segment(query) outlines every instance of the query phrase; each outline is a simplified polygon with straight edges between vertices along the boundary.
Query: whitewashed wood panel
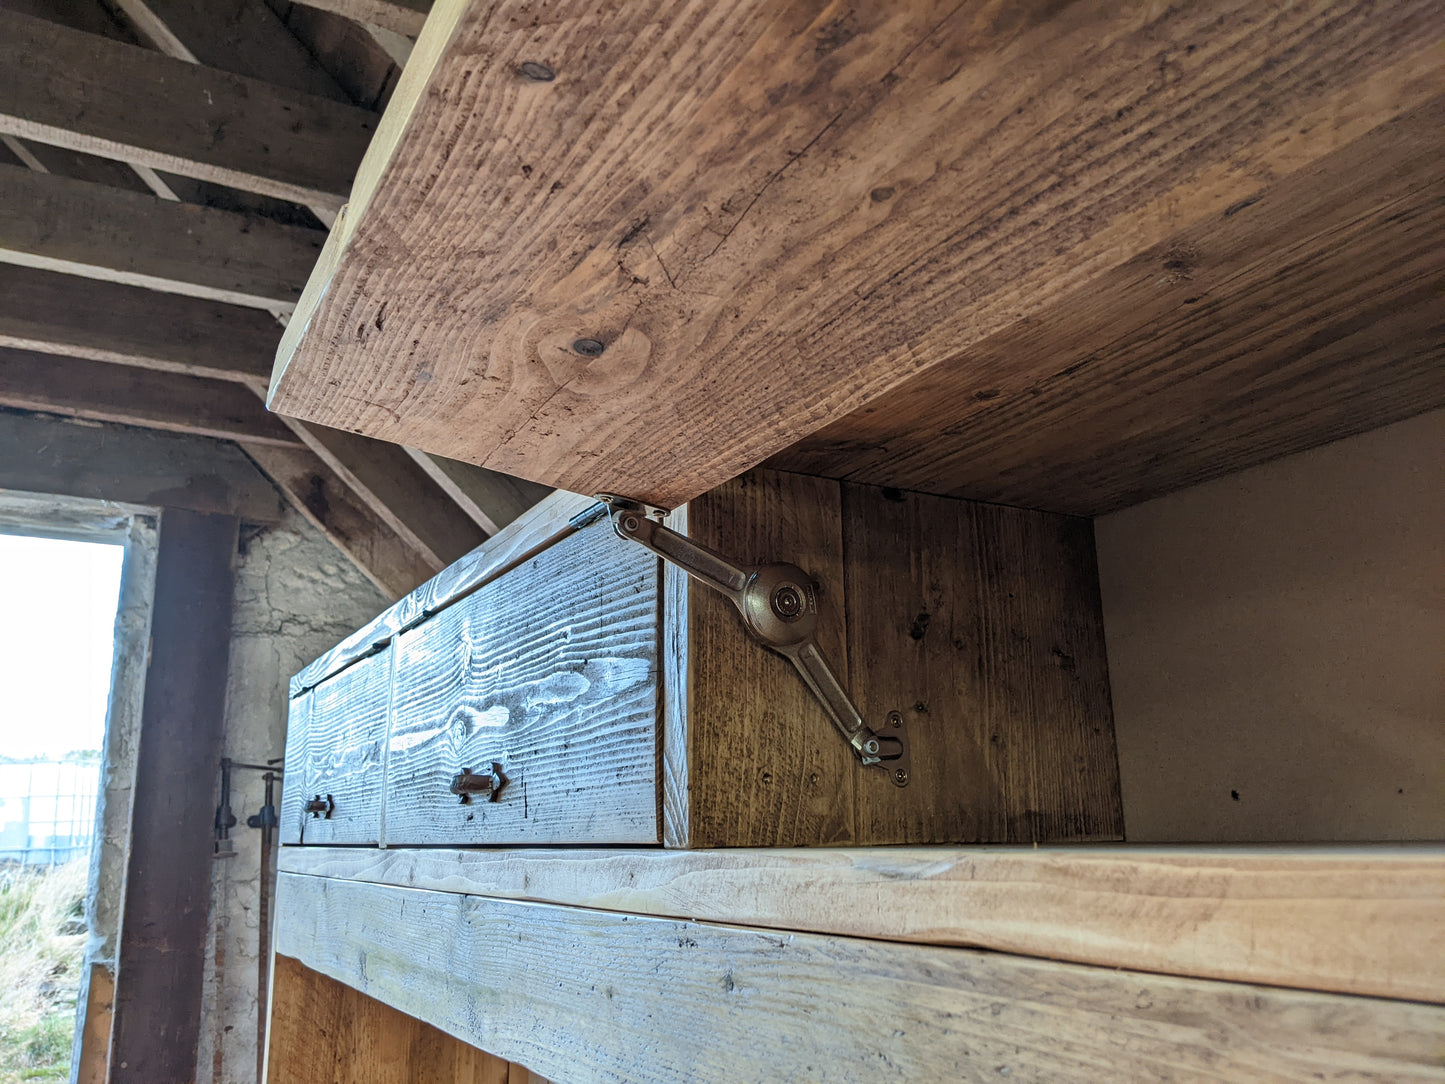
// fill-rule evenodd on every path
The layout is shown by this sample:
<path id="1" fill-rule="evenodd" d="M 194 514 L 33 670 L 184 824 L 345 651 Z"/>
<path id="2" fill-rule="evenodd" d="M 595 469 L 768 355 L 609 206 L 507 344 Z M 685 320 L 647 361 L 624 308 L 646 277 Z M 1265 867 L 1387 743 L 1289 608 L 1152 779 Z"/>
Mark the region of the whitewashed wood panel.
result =
<path id="1" fill-rule="evenodd" d="M 377 844 L 380 839 L 384 748 L 390 692 L 390 649 L 360 660 L 292 701 L 286 752 L 283 796 L 280 813 L 280 841 L 284 844 Z M 329 817 L 305 813 L 304 804 L 314 797 L 329 797 L 335 805 Z"/>
<path id="2" fill-rule="evenodd" d="M 604 521 L 564 539 L 392 641 L 396 657 L 394 707 L 389 739 L 384 840 L 388 846 L 449 843 L 655 843 L 658 839 L 657 759 L 659 700 L 659 562 L 642 548 L 621 541 Z M 448 790 L 453 777 L 464 769 L 483 774 L 499 762 L 506 781 L 495 802 L 478 795 L 465 804 Z"/>
<path id="3" fill-rule="evenodd" d="M 973 950 L 733 927 L 366 884 L 284 873 L 279 876 L 277 951 L 456 1036 L 560 1082 L 829 1081 L 1071 1081 L 1440 1080 L 1445 1008 L 1414 1003 L 1121 971 Z"/>

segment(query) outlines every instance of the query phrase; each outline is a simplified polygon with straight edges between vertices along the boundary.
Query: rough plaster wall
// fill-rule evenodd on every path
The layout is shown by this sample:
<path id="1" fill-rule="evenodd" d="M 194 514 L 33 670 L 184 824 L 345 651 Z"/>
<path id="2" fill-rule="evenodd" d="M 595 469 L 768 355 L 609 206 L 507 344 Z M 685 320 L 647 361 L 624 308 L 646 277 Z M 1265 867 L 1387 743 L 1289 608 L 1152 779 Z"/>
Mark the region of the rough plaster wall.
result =
<path id="1" fill-rule="evenodd" d="M 291 674 L 386 607 L 387 599 L 337 550 L 301 516 L 289 512 L 280 525 L 260 532 L 244 527 L 237 565 L 225 727 L 225 754 L 237 761 L 260 763 L 283 754 L 286 728 L 286 688 Z M 264 789 L 258 772 L 238 771 L 233 776 L 232 807 L 239 823 L 232 831 L 236 856 L 216 861 L 213 879 L 213 919 L 197 1076 L 199 1084 L 253 1084 L 256 1080 L 260 833 L 244 822 L 261 807 Z"/>
<path id="2" fill-rule="evenodd" d="M 1438 411 L 1148 502 L 1095 521 L 1127 837 L 1131 841 L 1241 842 L 1445 839 L 1445 412 Z"/>

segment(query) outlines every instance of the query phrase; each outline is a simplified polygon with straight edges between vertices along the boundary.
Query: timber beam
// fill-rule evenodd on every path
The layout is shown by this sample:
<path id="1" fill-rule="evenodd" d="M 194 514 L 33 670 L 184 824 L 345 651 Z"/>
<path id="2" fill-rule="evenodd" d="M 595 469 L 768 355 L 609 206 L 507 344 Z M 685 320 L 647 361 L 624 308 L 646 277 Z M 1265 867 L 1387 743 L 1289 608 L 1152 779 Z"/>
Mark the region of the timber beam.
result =
<path id="1" fill-rule="evenodd" d="M 346 200 L 354 173 L 380 118 L 368 110 L 291 90 L 72 29 L 41 19 L 0 9 L 0 132 L 287 200 L 336 209 Z"/>
<path id="2" fill-rule="evenodd" d="M 325 240 L 325 232 L 280 224 L 258 217 L 165 200 L 154 196 L 37 172 L 14 166 L 0 166 L 0 261 L 271 310 L 289 310 L 298 297 Z"/>

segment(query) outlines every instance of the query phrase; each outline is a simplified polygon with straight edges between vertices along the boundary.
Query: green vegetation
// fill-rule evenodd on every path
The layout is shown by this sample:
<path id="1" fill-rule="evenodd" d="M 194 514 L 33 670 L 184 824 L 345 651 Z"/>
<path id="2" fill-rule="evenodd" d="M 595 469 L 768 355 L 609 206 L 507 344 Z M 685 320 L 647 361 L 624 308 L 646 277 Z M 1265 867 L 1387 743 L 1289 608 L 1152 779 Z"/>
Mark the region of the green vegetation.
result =
<path id="1" fill-rule="evenodd" d="M 0 1084 L 68 1080 L 81 961 L 85 939 L 83 911 L 87 880 L 87 862 L 77 861 L 54 869 L 13 867 L 0 869 Z"/>

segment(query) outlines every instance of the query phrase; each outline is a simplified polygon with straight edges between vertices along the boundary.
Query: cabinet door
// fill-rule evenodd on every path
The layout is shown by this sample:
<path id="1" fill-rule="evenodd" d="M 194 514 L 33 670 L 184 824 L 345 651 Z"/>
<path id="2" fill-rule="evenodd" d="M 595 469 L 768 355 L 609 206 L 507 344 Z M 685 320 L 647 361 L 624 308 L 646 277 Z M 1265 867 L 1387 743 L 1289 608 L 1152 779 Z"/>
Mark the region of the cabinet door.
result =
<path id="1" fill-rule="evenodd" d="M 641 548 L 621 541 L 604 522 L 574 534 L 396 639 L 395 690 L 387 755 L 385 844 L 654 843 L 658 841 L 659 630 L 658 561 Z M 494 775 L 501 787 L 460 796 L 451 790 L 455 777 L 465 772 L 472 777 Z"/>
<path id="2" fill-rule="evenodd" d="M 284 844 L 376 844 L 380 838 L 383 779 L 382 757 L 389 709 L 391 655 L 389 650 L 361 659 L 291 701 L 280 824 L 280 841 Z"/>

